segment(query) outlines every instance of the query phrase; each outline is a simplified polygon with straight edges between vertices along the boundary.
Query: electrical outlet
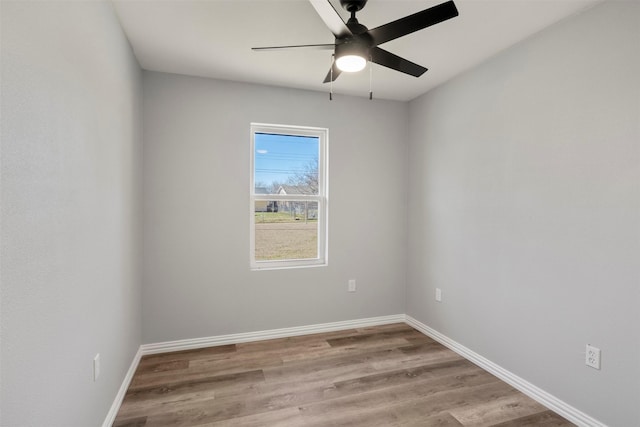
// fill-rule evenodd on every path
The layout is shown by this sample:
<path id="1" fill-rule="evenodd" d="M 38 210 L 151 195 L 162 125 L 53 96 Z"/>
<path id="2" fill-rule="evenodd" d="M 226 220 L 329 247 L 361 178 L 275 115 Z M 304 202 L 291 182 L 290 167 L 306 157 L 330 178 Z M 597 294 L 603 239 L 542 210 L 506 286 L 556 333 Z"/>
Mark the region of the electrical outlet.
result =
<path id="1" fill-rule="evenodd" d="M 437 302 L 441 302 L 442 300 L 442 292 L 440 288 L 436 288 L 435 293 L 435 299 Z"/>
<path id="2" fill-rule="evenodd" d="M 356 292 L 356 280 L 354 279 L 350 279 L 348 282 L 348 292 Z"/>
<path id="3" fill-rule="evenodd" d="M 587 366 L 600 370 L 601 362 L 601 351 L 599 348 L 586 344 L 586 357 L 585 362 Z"/>
<path id="4" fill-rule="evenodd" d="M 94 382 L 98 380 L 100 373 L 100 355 L 99 353 L 94 357 L 93 362 L 93 380 Z"/>

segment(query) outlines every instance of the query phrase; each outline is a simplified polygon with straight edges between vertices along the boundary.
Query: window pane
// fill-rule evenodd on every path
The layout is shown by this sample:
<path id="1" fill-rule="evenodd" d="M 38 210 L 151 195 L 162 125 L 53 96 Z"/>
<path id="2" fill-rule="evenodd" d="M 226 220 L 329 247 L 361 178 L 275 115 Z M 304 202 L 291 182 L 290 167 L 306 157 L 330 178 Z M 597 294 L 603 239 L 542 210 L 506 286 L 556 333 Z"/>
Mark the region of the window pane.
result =
<path id="1" fill-rule="evenodd" d="M 318 202 L 304 201 L 261 200 L 255 202 L 255 261 L 264 261 L 300 259 L 318 259 Z"/>
<path id="2" fill-rule="evenodd" d="M 318 194 L 318 169 L 319 137 L 260 133 L 256 132 L 254 137 L 255 147 L 254 194 Z"/>

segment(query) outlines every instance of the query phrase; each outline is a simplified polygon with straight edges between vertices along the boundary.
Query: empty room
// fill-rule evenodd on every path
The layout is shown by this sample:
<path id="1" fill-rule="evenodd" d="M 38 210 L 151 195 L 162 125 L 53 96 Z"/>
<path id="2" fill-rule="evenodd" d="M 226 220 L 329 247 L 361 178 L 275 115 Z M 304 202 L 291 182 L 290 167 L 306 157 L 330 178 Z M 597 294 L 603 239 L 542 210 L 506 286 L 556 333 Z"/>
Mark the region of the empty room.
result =
<path id="1" fill-rule="evenodd" d="M 640 427 L 640 2 L 633 0 L 20 0 L 0 0 L 1 33 L 0 116 L 0 427 L 299 426 L 547 426 Z"/>

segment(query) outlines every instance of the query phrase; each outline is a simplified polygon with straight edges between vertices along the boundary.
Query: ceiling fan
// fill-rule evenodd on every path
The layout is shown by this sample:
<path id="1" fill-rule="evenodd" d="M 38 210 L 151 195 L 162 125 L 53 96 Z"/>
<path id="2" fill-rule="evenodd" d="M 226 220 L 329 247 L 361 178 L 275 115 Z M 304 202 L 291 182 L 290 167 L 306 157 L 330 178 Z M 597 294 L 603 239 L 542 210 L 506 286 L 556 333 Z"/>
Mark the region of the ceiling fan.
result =
<path id="1" fill-rule="evenodd" d="M 397 71 L 417 77 L 421 76 L 428 69 L 378 47 L 379 45 L 449 19 L 458 16 L 458 11 L 453 1 L 451 0 L 399 19 L 370 30 L 358 22 L 356 15 L 366 4 L 368 0 L 340 0 L 341 6 L 351 14 L 349 20 L 345 23 L 332 5 L 328 0 L 310 0 L 313 7 L 335 37 L 335 42 L 330 44 L 295 45 L 287 46 L 259 47 L 251 48 L 256 51 L 307 48 L 334 50 L 334 61 L 323 83 L 335 81 L 342 72 L 356 72 L 362 70 L 368 61 L 384 66 Z"/>

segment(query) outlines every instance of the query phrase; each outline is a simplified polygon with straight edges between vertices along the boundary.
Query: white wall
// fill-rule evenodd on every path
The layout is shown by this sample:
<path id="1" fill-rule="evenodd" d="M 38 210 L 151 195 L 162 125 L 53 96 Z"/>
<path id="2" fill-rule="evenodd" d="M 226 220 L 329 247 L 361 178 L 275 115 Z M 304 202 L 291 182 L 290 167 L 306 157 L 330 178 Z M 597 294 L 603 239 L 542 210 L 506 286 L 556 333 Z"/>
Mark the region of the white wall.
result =
<path id="1" fill-rule="evenodd" d="M 141 341 L 140 291 L 141 145 L 141 73 L 109 2 L 12 2 L 2 0 L 2 65 L 1 252 L 1 426 L 96 426 L 102 423 Z M 102 356 L 102 375 L 96 383 L 92 381 L 92 359 L 97 352 Z"/>
<path id="2" fill-rule="evenodd" d="M 640 2 L 607 2 L 550 28 L 410 103 L 409 254 L 407 313 L 498 364 L 609 425 L 623 427 L 640 425 L 640 333 Z M 588 342 L 602 349 L 602 371 L 584 366 L 584 348 Z M 443 303 L 434 302 L 435 287 L 443 290 Z"/>
<path id="3" fill-rule="evenodd" d="M 158 73 L 144 72 L 144 232 L 143 339 L 145 343 L 270 329 L 404 313 L 406 235 L 405 216 L 406 196 L 407 103 L 338 96 L 329 102 L 328 94 L 219 81 Z M 249 194 L 250 122 L 326 127 L 329 132 L 329 265 L 325 267 L 272 271 L 249 271 Z M 358 292 L 347 294 L 347 280 L 357 279 Z"/>

